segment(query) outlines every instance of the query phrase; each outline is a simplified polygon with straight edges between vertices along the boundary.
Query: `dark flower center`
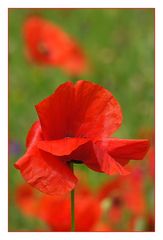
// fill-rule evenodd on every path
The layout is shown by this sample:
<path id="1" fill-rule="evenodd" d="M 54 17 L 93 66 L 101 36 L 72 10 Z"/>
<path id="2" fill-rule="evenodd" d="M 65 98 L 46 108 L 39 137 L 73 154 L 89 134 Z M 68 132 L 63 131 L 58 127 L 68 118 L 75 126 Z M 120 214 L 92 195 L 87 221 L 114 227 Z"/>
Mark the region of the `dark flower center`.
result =
<path id="1" fill-rule="evenodd" d="M 75 164 L 82 164 L 84 162 L 80 160 L 71 160 L 70 162 L 74 163 Z"/>
<path id="2" fill-rule="evenodd" d="M 45 44 L 40 42 L 38 46 L 38 49 L 39 53 L 40 53 L 45 56 L 48 56 L 50 52 L 49 51 L 46 45 Z"/>
<path id="3" fill-rule="evenodd" d="M 114 197 L 113 200 L 113 205 L 117 207 L 121 207 L 123 204 L 123 202 L 121 198 L 117 196 L 118 197 Z"/>

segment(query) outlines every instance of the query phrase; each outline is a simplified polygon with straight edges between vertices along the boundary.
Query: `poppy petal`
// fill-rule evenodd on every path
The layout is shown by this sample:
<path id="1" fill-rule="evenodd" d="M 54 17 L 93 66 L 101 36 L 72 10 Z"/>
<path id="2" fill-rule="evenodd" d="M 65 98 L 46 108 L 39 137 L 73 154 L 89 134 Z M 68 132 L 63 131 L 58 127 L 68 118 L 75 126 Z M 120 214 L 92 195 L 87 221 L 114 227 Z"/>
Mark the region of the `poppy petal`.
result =
<path id="1" fill-rule="evenodd" d="M 56 156 L 60 156 L 69 155 L 75 150 L 82 145 L 88 142 L 89 140 L 90 139 L 82 138 L 63 138 L 65 139 L 61 139 L 50 141 L 39 141 L 37 145 L 39 149 L 41 149 L 52 154 Z"/>
<path id="2" fill-rule="evenodd" d="M 50 154 L 33 147 L 33 149 L 32 149 L 28 152 L 20 159 L 15 163 L 15 167 L 21 171 L 21 173 L 26 181 L 34 187 L 43 192 L 51 195 L 58 194 L 62 194 L 68 191 L 70 191 L 74 188 L 77 181 L 77 179 L 73 174 L 71 170 L 68 166 L 68 165 L 63 162 L 59 159 L 55 157 Z"/>
<path id="3" fill-rule="evenodd" d="M 84 54 L 78 46 L 74 44 L 73 43 L 69 51 L 69 54 L 63 58 L 63 62 L 62 62 L 60 67 L 64 70 L 73 75 L 79 75 L 81 73 L 86 71 L 88 67 L 87 68 L 88 63 L 86 62 L 86 58 Z"/>
<path id="4" fill-rule="evenodd" d="M 76 177 L 73 174 L 71 170 L 66 163 L 65 163 L 60 159 L 52 155 L 37 148 L 37 142 L 43 140 L 42 133 L 39 121 L 36 121 L 33 125 L 28 134 L 27 139 L 27 143 L 28 149 L 24 156 L 15 163 L 15 167 L 20 170 L 25 180 L 30 184 L 39 190 L 45 193 L 53 195 L 54 194 L 58 194 L 63 193 L 67 191 L 71 191 L 74 188 L 77 181 Z"/>
<path id="5" fill-rule="evenodd" d="M 117 174 L 126 175 L 130 172 L 126 171 L 123 166 L 114 159 L 107 153 L 107 148 L 106 150 L 105 146 L 102 141 L 97 141 L 99 142 L 88 142 L 79 147 L 79 148 L 72 153 L 72 155 L 71 155 L 73 159 L 82 160 L 84 163 L 86 165 L 93 170 L 99 172 L 103 172 L 110 175 Z"/>
<path id="6" fill-rule="evenodd" d="M 31 146 L 33 146 L 33 143 L 34 145 L 36 141 L 42 140 L 42 136 L 41 129 L 40 121 L 36 121 L 32 126 L 28 133 L 26 140 L 26 146 L 27 148 Z"/>
<path id="7" fill-rule="evenodd" d="M 63 84 L 53 93 L 53 94 L 44 100 L 39 103 L 36 107 L 37 112 L 40 120 L 43 133 L 45 140 L 52 140 L 59 139 L 67 137 L 71 137 L 71 134 L 69 125 L 71 125 L 73 112 L 72 112 L 74 97 L 74 88 L 72 83 L 71 82 L 67 82 Z"/>
<path id="8" fill-rule="evenodd" d="M 104 156 L 102 167 L 102 171 L 105 173 L 109 174 L 110 175 L 118 174 L 123 175 L 128 175 L 129 173 L 129 171 L 128 171 L 119 163 L 106 153 Z"/>
<path id="9" fill-rule="evenodd" d="M 93 138 L 100 137 L 108 137 L 120 127 L 122 120 L 122 114 L 120 106 L 118 102 L 109 91 L 105 89 L 97 84 L 87 81 L 80 80 L 75 84 L 76 110 L 75 118 L 76 124 L 76 136 L 84 136 Z"/>
<path id="10" fill-rule="evenodd" d="M 105 143 L 103 141 L 99 141 L 94 144 L 94 149 L 96 156 L 97 159 L 101 169 L 101 171 L 107 174 L 111 175 L 115 174 L 126 175 L 130 173 L 119 163 L 109 155 L 105 146 Z"/>
<path id="11" fill-rule="evenodd" d="M 124 165 L 130 160 L 139 160 L 143 159 L 148 150 L 150 145 L 149 140 L 143 139 L 145 140 L 135 140 L 111 138 L 107 140 L 107 149 L 110 156 L 111 156 L 123 165 Z"/>
<path id="12" fill-rule="evenodd" d="M 86 165 L 93 170 L 98 172 L 102 172 L 100 163 L 99 162 L 96 156 L 96 152 L 95 152 L 93 143 L 92 141 L 88 141 L 88 142 L 80 146 L 79 148 L 72 152 L 71 156 L 71 160 L 72 159 L 78 160 L 82 162 Z"/>

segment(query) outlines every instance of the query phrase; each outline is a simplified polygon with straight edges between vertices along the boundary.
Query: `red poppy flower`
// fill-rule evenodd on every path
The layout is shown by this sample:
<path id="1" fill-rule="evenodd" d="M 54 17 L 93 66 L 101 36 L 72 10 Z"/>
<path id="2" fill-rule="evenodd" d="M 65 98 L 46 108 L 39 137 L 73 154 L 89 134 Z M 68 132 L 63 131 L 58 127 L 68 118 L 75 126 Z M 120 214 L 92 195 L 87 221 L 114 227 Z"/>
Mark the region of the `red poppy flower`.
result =
<path id="1" fill-rule="evenodd" d="M 38 104 L 36 108 L 39 118 L 34 124 L 30 130 L 27 137 L 27 150 L 24 156 L 15 163 L 15 167 L 19 169 L 27 182 L 41 191 L 53 195 L 59 193 L 64 193 L 71 190 L 75 187 L 77 180 L 69 166 L 69 162 L 78 163 L 83 163 L 93 170 L 109 174 L 120 174 L 124 175 L 128 173 L 123 166 L 131 159 L 139 160 L 143 158 L 149 147 L 149 140 L 130 140 L 114 138 L 109 137 L 120 127 L 122 119 L 122 113 L 118 102 L 109 91 L 98 85 L 90 82 L 81 80 L 75 84 L 68 82 L 63 84 L 50 96 Z"/>
<path id="2" fill-rule="evenodd" d="M 108 211 L 108 220 L 113 229 L 118 230 L 123 230 L 121 229 L 117 229 L 119 228 L 119 224 L 125 221 L 125 230 L 129 230 L 129 229 L 126 229 L 128 225 L 128 221 L 130 222 L 134 220 L 144 216 L 146 211 L 145 194 L 143 183 L 144 178 L 140 168 L 135 168 L 130 175 L 123 177 L 123 180 L 120 176 L 110 183 L 110 182 L 105 184 L 101 189 L 99 195 L 100 199 L 103 200 L 111 199 L 111 206 Z M 124 216 L 127 216 L 128 214 L 128 219 L 124 219 Z M 130 229 L 131 230 L 132 229 L 133 230 L 130 225 Z"/>
<path id="3" fill-rule="evenodd" d="M 20 186 L 16 189 L 16 198 L 15 200 L 17 204 L 23 211 L 23 212 L 25 215 L 34 216 L 37 214 L 38 210 L 38 203 L 40 198 L 37 194 L 35 190 L 34 192 L 33 189 L 30 185 L 24 184 Z"/>
<path id="4" fill-rule="evenodd" d="M 17 204 L 25 215 L 29 215 L 44 221 L 49 227 L 51 231 L 71 231 L 71 212 L 70 199 L 69 194 L 57 196 L 42 195 L 42 194 L 38 196 L 36 192 L 32 188 L 27 185 L 23 185 L 17 189 L 16 194 L 16 198 Z M 101 213 L 100 202 L 93 195 L 89 188 L 84 186 L 80 185 L 79 190 L 77 186 L 77 194 L 75 200 L 76 204 L 75 205 L 75 211 L 76 231 L 90 231 L 94 229 L 99 220 Z M 27 192 L 29 194 L 23 194 Z"/>
<path id="5" fill-rule="evenodd" d="M 25 23 L 23 28 L 24 36 L 26 47 L 26 51 L 30 59 L 39 64 L 59 67 L 69 73 L 73 75 L 79 74 L 86 70 L 86 60 L 85 56 L 83 52 L 75 41 L 66 33 L 58 26 L 51 23 L 37 16 L 32 16 L 27 19 Z"/>
<path id="6" fill-rule="evenodd" d="M 56 197 L 55 198 L 50 196 L 46 195 L 42 200 L 40 208 L 40 218 L 47 222 L 53 231 L 71 231 L 71 212 L 70 199 L 69 195 Z M 101 213 L 100 202 L 94 197 L 90 194 L 90 193 L 86 195 L 78 192 L 76 195 L 75 200 L 75 231 L 91 231 L 92 227 L 97 223 L 100 217 Z"/>

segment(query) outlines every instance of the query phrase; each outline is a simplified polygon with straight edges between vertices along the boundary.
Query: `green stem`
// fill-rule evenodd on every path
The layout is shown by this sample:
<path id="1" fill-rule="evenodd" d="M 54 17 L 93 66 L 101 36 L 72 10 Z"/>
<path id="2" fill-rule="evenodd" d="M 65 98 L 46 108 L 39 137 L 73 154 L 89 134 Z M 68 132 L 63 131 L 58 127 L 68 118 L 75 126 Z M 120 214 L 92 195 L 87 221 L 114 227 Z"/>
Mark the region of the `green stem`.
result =
<path id="1" fill-rule="evenodd" d="M 71 192 L 71 231 L 74 232 L 75 230 L 75 192 L 74 188 Z M 73 172 L 73 163 L 70 163 L 70 166 Z"/>

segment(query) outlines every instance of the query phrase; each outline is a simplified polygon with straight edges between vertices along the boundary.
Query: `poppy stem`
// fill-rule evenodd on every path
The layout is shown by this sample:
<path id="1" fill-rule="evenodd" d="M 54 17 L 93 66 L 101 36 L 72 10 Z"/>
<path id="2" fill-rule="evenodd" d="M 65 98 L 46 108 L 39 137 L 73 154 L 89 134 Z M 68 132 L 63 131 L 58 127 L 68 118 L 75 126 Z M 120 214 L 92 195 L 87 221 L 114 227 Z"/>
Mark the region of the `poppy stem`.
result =
<path id="1" fill-rule="evenodd" d="M 71 192 L 71 231 L 74 232 L 75 230 L 75 192 L 74 188 Z M 70 166 L 73 172 L 73 170 L 74 170 L 72 161 L 70 164 Z"/>

